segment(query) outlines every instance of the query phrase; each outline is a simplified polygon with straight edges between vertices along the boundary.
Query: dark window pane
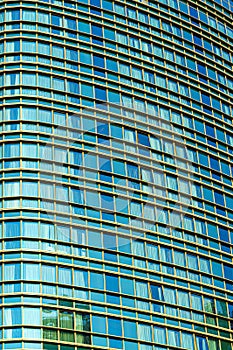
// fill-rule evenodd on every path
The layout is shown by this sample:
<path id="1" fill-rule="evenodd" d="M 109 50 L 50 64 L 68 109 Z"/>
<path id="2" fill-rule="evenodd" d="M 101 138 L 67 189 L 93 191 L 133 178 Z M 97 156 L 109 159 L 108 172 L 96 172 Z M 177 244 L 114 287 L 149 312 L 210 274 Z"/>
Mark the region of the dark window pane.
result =
<path id="1" fill-rule="evenodd" d="M 151 147 L 150 146 L 150 144 L 148 136 L 149 135 L 138 133 L 138 139 L 139 143 L 145 146 Z"/>
<path id="2" fill-rule="evenodd" d="M 97 36 L 102 37 L 103 35 L 102 27 L 97 25 L 93 25 L 92 23 L 92 34 Z"/>
<path id="3" fill-rule="evenodd" d="M 94 65 L 98 67 L 104 68 L 104 59 L 103 57 L 98 55 L 94 55 L 93 57 Z"/>
<path id="4" fill-rule="evenodd" d="M 95 87 L 95 95 L 96 99 L 104 101 L 106 101 L 107 97 L 106 93 L 106 89 L 102 88 Z"/>

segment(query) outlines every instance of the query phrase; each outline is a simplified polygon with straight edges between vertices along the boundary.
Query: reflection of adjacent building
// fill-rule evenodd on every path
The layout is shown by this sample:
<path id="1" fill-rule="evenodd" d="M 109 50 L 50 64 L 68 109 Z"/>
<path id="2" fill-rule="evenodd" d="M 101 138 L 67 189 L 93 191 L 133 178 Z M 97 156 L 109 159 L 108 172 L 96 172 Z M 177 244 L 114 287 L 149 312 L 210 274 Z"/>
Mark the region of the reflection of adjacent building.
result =
<path id="1" fill-rule="evenodd" d="M 196 3 L 176 0 L 142 1 L 79 0 L 42 0 L 17 3 L 2 0 L 0 12 L 1 40 L 0 44 L 1 62 L 0 82 L 1 90 L 1 144 L 1 253 L 2 307 L 0 349 L 80 350 L 89 349 L 160 350 L 177 349 L 202 350 L 231 350 L 233 339 L 232 327 L 233 299 L 232 246 L 233 242 L 232 225 L 232 87 L 232 3 L 221 0 Z"/>

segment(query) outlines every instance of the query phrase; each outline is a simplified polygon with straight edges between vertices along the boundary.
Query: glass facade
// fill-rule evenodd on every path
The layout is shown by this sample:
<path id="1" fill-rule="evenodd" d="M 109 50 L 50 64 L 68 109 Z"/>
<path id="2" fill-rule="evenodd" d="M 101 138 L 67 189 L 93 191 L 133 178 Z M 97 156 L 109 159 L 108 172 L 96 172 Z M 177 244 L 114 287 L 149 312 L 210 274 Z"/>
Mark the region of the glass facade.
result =
<path id="1" fill-rule="evenodd" d="M 57 350 L 110 349 L 139 350 L 231 350 L 233 342 L 232 320 L 233 316 L 233 192 L 232 188 L 233 170 L 233 78 L 232 74 L 233 62 L 233 2 L 229 0 L 180 1 L 176 0 L 29 0 L 25 1 L 1 0 L 0 5 L 0 85 L 1 223 L 1 271 L 0 350 L 24 349 Z"/>

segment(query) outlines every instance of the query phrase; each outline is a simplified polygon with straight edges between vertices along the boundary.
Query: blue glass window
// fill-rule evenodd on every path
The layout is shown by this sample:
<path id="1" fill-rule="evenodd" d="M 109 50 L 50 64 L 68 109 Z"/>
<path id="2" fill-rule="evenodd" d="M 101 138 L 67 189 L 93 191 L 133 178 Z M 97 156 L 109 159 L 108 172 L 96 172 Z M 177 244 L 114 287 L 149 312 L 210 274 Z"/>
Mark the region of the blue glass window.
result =
<path id="1" fill-rule="evenodd" d="M 100 7 L 101 6 L 100 1 L 101 0 L 90 0 L 90 5 Z"/>
<path id="2" fill-rule="evenodd" d="M 70 60 L 76 61 L 77 63 L 78 59 L 78 55 L 77 51 L 70 49 L 67 48 L 66 51 L 66 58 Z"/>
<path id="3" fill-rule="evenodd" d="M 109 275 L 106 275 L 106 288 L 108 291 L 115 292 L 119 292 L 118 277 Z"/>
<path id="4" fill-rule="evenodd" d="M 116 250 L 116 237 L 113 233 L 113 235 L 108 234 L 104 234 L 103 236 L 104 248 L 110 249 L 112 250 Z"/>
<path id="5" fill-rule="evenodd" d="M 100 122 L 97 122 L 97 133 L 100 134 L 107 136 L 109 135 L 109 124 Z"/>
<path id="6" fill-rule="evenodd" d="M 6 280 L 10 280 L 14 281 L 20 279 L 21 277 L 21 273 L 20 264 L 18 263 L 13 263 L 9 264 L 5 264 L 4 269 L 4 274 L 5 272 L 4 279 Z"/>
<path id="7" fill-rule="evenodd" d="M 125 163 L 123 161 L 113 160 L 113 165 L 114 173 L 121 175 L 125 175 Z"/>
<path id="8" fill-rule="evenodd" d="M 138 166 L 137 166 L 133 164 L 128 163 L 127 166 L 128 177 L 131 178 L 133 178 L 138 179 L 139 177 L 139 171 Z"/>
<path id="9" fill-rule="evenodd" d="M 88 275 L 87 271 L 79 269 L 74 271 L 74 285 L 82 287 L 87 287 L 88 285 Z M 69 271 L 67 274 L 67 272 L 63 275 L 65 276 L 60 276 L 65 280 L 70 280 L 71 276 L 69 275 Z M 62 271 L 61 272 L 62 274 Z"/>
<path id="10" fill-rule="evenodd" d="M 103 88 L 95 87 L 95 96 L 97 100 L 105 101 L 107 100 L 106 89 Z"/>
<path id="11" fill-rule="evenodd" d="M 90 287 L 93 288 L 103 290 L 104 288 L 104 283 L 103 274 L 101 273 L 91 272 L 90 275 Z"/>
<path id="12" fill-rule="evenodd" d="M 107 39 L 115 41 L 116 40 L 115 35 L 115 31 L 111 29 L 105 28 L 104 31 L 104 37 Z"/>
<path id="13" fill-rule="evenodd" d="M 146 81 L 150 83 L 155 84 L 155 81 L 154 74 L 150 72 L 145 71 L 144 73 L 144 77 Z"/>
<path id="14" fill-rule="evenodd" d="M 207 68 L 203 65 L 199 63 L 198 63 L 197 67 L 198 65 L 198 72 L 204 75 L 206 75 L 207 74 L 206 69 Z"/>
<path id="15" fill-rule="evenodd" d="M 153 299 L 156 300 L 160 300 L 160 301 L 164 300 L 163 297 L 162 290 L 161 286 L 153 285 L 152 283 L 151 288 L 151 294 Z"/>
<path id="16" fill-rule="evenodd" d="M 212 261 L 212 270 L 213 274 L 217 275 L 217 276 L 221 277 L 223 276 L 222 269 L 222 265 L 219 263 L 215 261 Z"/>
<path id="17" fill-rule="evenodd" d="M 97 36 L 99 37 L 103 37 L 103 31 L 101 26 L 92 24 L 92 34 Z"/>
<path id="18" fill-rule="evenodd" d="M 109 317 L 108 320 L 108 333 L 111 335 L 120 336 L 122 335 L 121 320 L 114 318 Z"/>
<path id="19" fill-rule="evenodd" d="M 114 210 L 114 197 L 109 195 L 101 194 L 101 206 L 103 209 Z"/>
<path id="20" fill-rule="evenodd" d="M 20 234 L 20 223 L 18 221 L 14 221 L 12 222 L 6 222 L 5 225 L 5 237 L 12 237 L 19 236 Z"/>
<path id="21" fill-rule="evenodd" d="M 204 197 L 206 200 L 213 201 L 213 195 L 212 190 L 209 189 L 204 187 L 203 189 Z"/>
<path id="22" fill-rule="evenodd" d="M 216 204 L 218 204 L 224 206 L 224 199 L 223 194 L 217 191 L 214 191 L 215 200 Z"/>
<path id="23" fill-rule="evenodd" d="M 194 34 L 194 43 L 197 45 L 202 46 L 202 40 L 200 36 Z"/>
<path id="24" fill-rule="evenodd" d="M 78 28 L 80 32 L 81 33 L 85 33 L 89 34 L 90 32 L 90 26 L 88 22 L 85 22 L 81 20 L 79 20 L 78 23 Z"/>
<path id="25" fill-rule="evenodd" d="M 202 98 L 202 102 L 205 104 L 210 106 L 211 104 L 210 100 L 210 96 L 204 93 L 201 93 Z"/>
<path id="26" fill-rule="evenodd" d="M 105 64 L 104 66 L 104 57 L 99 55 L 94 54 L 93 56 L 93 60 L 94 66 L 95 66 L 99 67 L 104 68 Z"/>
<path id="27" fill-rule="evenodd" d="M 111 125 L 111 136 L 114 137 L 122 139 L 123 135 L 122 134 L 122 127 L 115 125 Z"/>
<path id="28" fill-rule="evenodd" d="M 183 35 L 185 39 L 192 42 L 192 36 L 191 32 L 187 31 L 188 30 L 183 29 Z"/>
<path id="29" fill-rule="evenodd" d="M 215 130 L 213 126 L 212 128 L 212 126 L 207 124 L 206 127 L 206 131 L 207 135 L 214 138 L 215 136 Z"/>
<path id="30" fill-rule="evenodd" d="M 224 265 L 224 277 L 233 281 L 233 268 L 229 265 Z"/>
<path id="31" fill-rule="evenodd" d="M 59 267 L 59 282 L 63 284 L 70 285 L 72 284 L 71 269 L 67 268 L 65 268 Z"/>
<path id="32" fill-rule="evenodd" d="M 228 232 L 227 230 L 223 228 L 219 228 L 220 239 L 225 242 L 228 242 L 229 244 L 229 237 Z"/>
<path id="33" fill-rule="evenodd" d="M 228 303 L 229 316 L 232 318 L 233 318 L 233 303 Z"/>
<path id="34" fill-rule="evenodd" d="M 71 81 L 67 80 L 67 85 L 68 91 L 75 94 L 79 94 L 79 84 L 76 82 Z"/>
<path id="35" fill-rule="evenodd" d="M 101 316 L 97 316 L 93 315 L 92 318 L 92 328 L 93 332 L 106 334 L 106 318 Z"/>
<path id="36" fill-rule="evenodd" d="M 155 326 L 154 329 L 154 334 L 155 342 L 158 342 L 160 344 L 166 344 L 166 332 L 165 328 L 161 327 L 159 327 Z"/>
<path id="37" fill-rule="evenodd" d="M 214 158 L 215 157 L 210 156 L 210 165 L 213 170 L 220 171 L 220 168 L 218 159 Z"/>
<path id="38" fill-rule="evenodd" d="M 111 70 L 115 72 L 119 72 L 118 71 L 117 61 L 113 59 L 107 57 L 106 59 L 107 65 L 107 69 Z"/>
<path id="39" fill-rule="evenodd" d="M 55 282 L 56 280 L 56 267 L 51 265 L 46 265 L 42 264 L 42 280 L 48 282 Z"/>
<path id="40" fill-rule="evenodd" d="M 4 325 L 7 326 L 11 326 L 15 325 L 22 324 L 22 311 L 20 307 L 15 307 L 11 308 L 5 308 L 4 317 Z"/>
<path id="41" fill-rule="evenodd" d="M 129 338 L 133 338 L 136 339 L 137 337 L 137 332 L 136 323 L 132 321 L 130 321 L 124 320 L 124 336 Z"/>
<path id="42" fill-rule="evenodd" d="M 16 41 L 7 41 L 6 44 L 6 52 L 16 52 L 20 51 L 20 41 L 18 40 L 14 40 Z"/>
<path id="43" fill-rule="evenodd" d="M 69 29 L 75 30 L 77 29 L 76 22 L 75 20 L 68 18 L 66 18 L 66 27 Z"/>
<path id="44" fill-rule="evenodd" d="M 62 17 L 56 15 L 52 15 L 52 25 L 61 26 L 62 24 Z"/>
<path id="45" fill-rule="evenodd" d="M 122 276 L 121 281 L 121 292 L 125 294 L 134 295 L 134 284 L 133 280 L 128 278 L 123 278 Z"/>
<path id="46" fill-rule="evenodd" d="M 82 83 L 81 86 L 81 91 L 82 95 L 87 97 L 92 98 L 93 96 L 93 86 L 88 84 Z"/>
<path id="47" fill-rule="evenodd" d="M 208 350 L 209 348 L 207 342 L 208 341 L 204 338 L 200 337 L 196 337 L 197 341 L 197 346 L 198 350 Z"/>
<path id="48" fill-rule="evenodd" d="M 196 9 L 190 6 L 189 9 L 190 7 L 190 15 L 195 18 L 198 19 L 198 13 Z"/>
<path id="49" fill-rule="evenodd" d="M 138 139 L 139 143 L 145 146 L 150 147 L 150 144 L 148 135 L 140 133 L 138 133 Z"/>
<path id="50" fill-rule="evenodd" d="M 102 170 L 110 172 L 112 171 L 111 165 L 111 161 L 107 158 L 103 157 L 99 157 L 99 160 L 100 170 Z"/>
<path id="51" fill-rule="evenodd" d="M 20 19 L 20 11 L 18 10 L 8 10 L 6 13 L 6 21 L 16 21 Z"/>

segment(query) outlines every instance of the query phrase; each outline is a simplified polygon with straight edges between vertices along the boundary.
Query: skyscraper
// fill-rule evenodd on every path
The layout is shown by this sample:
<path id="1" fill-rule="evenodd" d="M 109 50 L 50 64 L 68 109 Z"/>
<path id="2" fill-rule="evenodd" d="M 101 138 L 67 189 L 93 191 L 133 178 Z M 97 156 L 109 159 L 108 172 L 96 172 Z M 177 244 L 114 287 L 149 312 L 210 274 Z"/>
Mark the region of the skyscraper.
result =
<path id="1" fill-rule="evenodd" d="M 232 156 L 233 152 L 232 112 L 233 82 L 232 72 L 233 2 L 229 0 L 180 1 L 176 0 L 127 0 L 123 1 L 101 0 L 0 0 L 1 102 L 1 301 L 1 318 L 0 349 L 55 350 L 112 349 L 137 350 L 231 350 L 233 342 L 232 320 L 233 314 L 233 272 L 232 268 L 233 236 Z"/>

